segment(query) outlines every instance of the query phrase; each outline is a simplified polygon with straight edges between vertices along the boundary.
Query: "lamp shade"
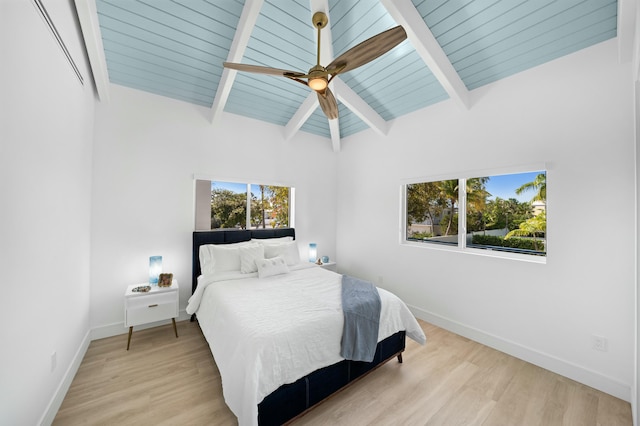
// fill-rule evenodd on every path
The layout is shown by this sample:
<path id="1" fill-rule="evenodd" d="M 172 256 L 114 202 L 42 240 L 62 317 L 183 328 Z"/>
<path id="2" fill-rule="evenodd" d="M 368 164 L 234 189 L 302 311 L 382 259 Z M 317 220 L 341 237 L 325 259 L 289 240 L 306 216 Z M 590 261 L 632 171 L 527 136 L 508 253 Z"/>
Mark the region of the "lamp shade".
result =
<path id="1" fill-rule="evenodd" d="M 317 259 L 317 247 L 316 243 L 310 243 L 309 246 L 309 262 L 315 262 Z"/>
<path id="2" fill-rule="evenodd" d="M 149 259 L 149 284 L 155 285 L 159 284 L 158 283 L 159 276 L 162 271 L 162 256 L 151 256 Z"/>

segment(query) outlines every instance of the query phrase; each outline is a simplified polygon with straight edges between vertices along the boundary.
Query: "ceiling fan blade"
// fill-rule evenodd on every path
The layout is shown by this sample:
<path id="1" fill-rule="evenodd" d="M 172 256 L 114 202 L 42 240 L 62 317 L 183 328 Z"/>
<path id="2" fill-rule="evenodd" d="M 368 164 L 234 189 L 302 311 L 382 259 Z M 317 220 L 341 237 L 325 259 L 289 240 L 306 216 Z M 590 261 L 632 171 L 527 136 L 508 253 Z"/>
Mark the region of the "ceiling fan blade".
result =
<path id="1" fill-rule="evenodd" d="M 291 78 L 293 77 L 297 78 L 305 76 L 305 73 L 274 68 L 254 65 L 242 64 L 236 63 L 224 62 L 223 66 L 227 68 L 234 69 L 240 71 L 263 74 L 272 75 L 276 75 L 283 76 Z"/>
<path id="2" fill-rule="evenodd" d="M 329 74 L 335 75 L 339 73 L 345 73 L 369 62 L 388 52 L 407 38 L 406 33 L 402 26 L 397 26 L 370 38 L 346 51 L 331 62 L 326 68 Z"/>
<path id="3" fill-rule="evenodd" d="M 318 99 L 321 107 L 328 119 L 334 119 L 338 118 L 338 107 L 337 102 L 331 90 L 327 87 L 323 92 L 317 92 Z"/>

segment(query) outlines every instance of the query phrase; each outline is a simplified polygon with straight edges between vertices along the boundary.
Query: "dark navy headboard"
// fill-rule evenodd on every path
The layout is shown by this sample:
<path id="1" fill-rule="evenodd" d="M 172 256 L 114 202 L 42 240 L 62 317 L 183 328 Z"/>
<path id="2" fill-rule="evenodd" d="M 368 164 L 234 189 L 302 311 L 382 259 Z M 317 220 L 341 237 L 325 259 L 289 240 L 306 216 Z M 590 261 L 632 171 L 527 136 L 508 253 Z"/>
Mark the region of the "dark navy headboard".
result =
<path id="1" fill-rule="evenodd" d="M 197 277 L 201 274 L 199 258 L 199 249 L 201 245 L 214 244 L 226 244 L 252 240 L 250 239 L 254 238 L 259 239 L 291 236 L 295 239 L 295 228 L 273 228 L 275 229 L 231 230 L 193 231 L 192 258 L 192 293 L 195 292 L 197 284 Z"/>

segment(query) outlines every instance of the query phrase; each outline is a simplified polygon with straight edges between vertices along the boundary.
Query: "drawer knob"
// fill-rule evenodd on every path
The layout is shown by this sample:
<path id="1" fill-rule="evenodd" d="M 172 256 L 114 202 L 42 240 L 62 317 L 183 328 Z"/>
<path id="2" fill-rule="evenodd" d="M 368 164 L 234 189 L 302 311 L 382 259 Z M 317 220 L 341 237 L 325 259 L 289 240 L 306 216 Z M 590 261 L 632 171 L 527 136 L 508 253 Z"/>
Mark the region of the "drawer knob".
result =
<path id="1" fill-rule="evenodd" d="M 156 307 L 159 305 L 157 304 L 153 304 L 148 306 L 149 308 Z"/>

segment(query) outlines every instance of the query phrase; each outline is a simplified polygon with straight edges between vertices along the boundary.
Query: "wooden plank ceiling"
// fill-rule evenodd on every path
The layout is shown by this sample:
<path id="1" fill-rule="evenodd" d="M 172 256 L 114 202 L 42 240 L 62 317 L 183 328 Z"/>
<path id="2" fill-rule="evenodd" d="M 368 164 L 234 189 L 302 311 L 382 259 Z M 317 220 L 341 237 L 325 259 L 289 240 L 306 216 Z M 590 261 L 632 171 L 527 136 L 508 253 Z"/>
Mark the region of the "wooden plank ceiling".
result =
<path id="1" fill-rule="evenodd" d="M 332 139 L 333 150 L 340 150 L 340 139 L 369 128 L 384 135 L 390 120 L 451 98 L 463 108 L 469 108 L 468 95 L 469 91 L 562 56 L 615 37 L 618 29 L 618 1 L 604 0 L 525 1 L 467 0 L 286 0 L 75 0 L 95 78 L 210 108 L 212 120 L 217 120 L 224 111 L 283 126 L 285 138 L 304 131 Z M 224 70 L 222 62 L 229 61 L 307 72 L 316 62 L 316 31 L 311 23 L 311 15 L 318 10 L 326 12 L 330 22 L 322 32 L 321 64 L 326 65 L 335 57 L 364 40 L 397 25 L 403 25 L 409 38 L 383 56 L 365 65 L 335 78 L 329 85 L 339 101 L 339 119 L 328 121 L 317 104 L 316 96 L 307 87 L 282 77 Z M 98 91 L 101 98 L 108 99 L 108 84 L 101 84 Z"/>

